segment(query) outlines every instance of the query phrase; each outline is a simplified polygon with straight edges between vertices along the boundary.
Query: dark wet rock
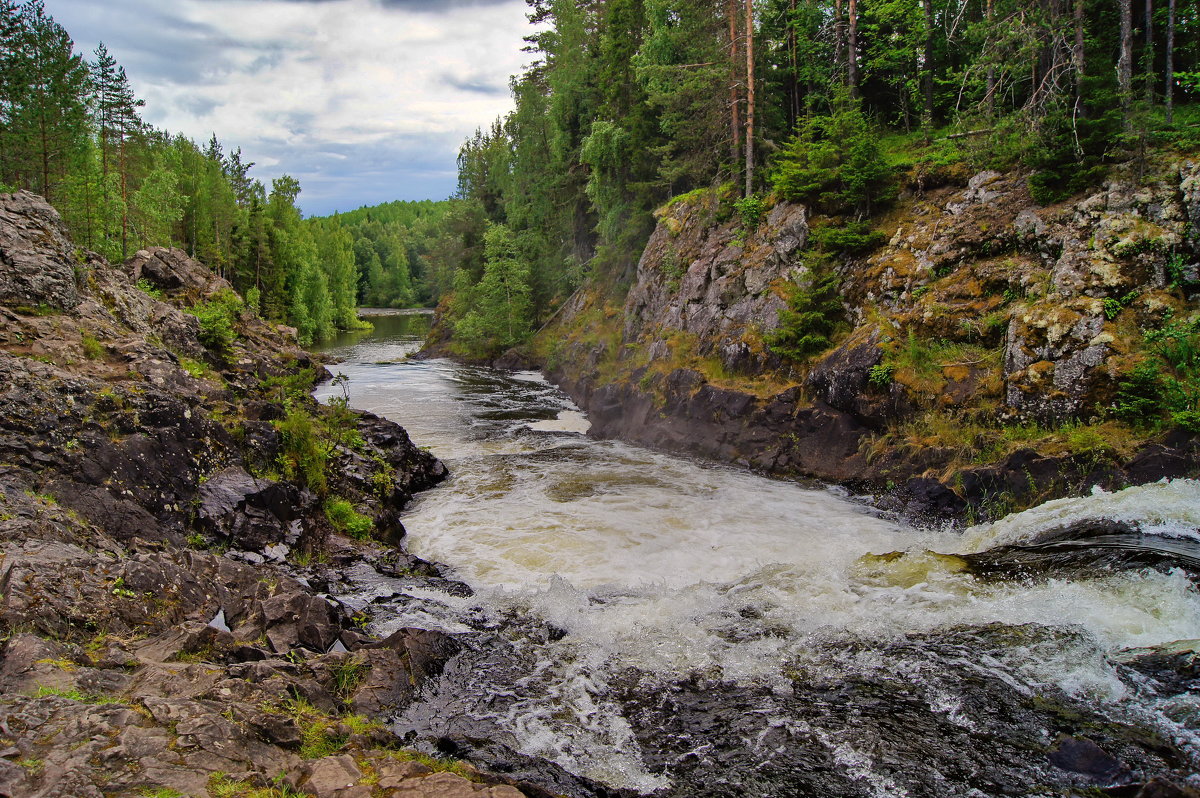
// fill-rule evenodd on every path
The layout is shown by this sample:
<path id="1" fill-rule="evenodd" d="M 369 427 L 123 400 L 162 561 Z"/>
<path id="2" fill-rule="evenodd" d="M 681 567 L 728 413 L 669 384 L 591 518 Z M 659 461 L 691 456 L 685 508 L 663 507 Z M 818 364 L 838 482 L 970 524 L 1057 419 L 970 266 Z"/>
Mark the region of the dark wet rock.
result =
<path id="1" fill-rule="evenodd" d="M 1063 770 L 1079 774 L 1099 784 L 1114 784 L 1128 781 L 1131 775 L 1129 769 L 1121 762 L 1091 740 L 1085 738 L 1062 736 L 1048 753 L 1047 757 L 1051 764 Z"/>
<path id="2" fill-rule="evenodd" d="M 878 344 L 878 333 L 874 332 L 864 340 L 850 342 L 838 348 L 817 363 L 810 371 L 806 380 L 806 385 L 817 399 L 836 409 L 853 415 L 861 421 L 877 428 L 895 416 L 878 405 L 871 395 L 879 392 L 873 391 L 870 381 L 871 370 L 882 362 L 884 354 Z"/>
<path id="3" fill-rule="evenodd" d="M 215 774 L 263 787 L 279 774 L 301 772 L 298 752 L 306 737 L 298 712 L 326 714 L 340 755 L 360 754 L 395 742 L 377 728 L 358 734 L 339 720 L 347 709 L 345 687 L 326 661 L 330 647 L 371 644 L 342 605 L 290 573 L 292 556 L 336 561 L 324 547 L 328 525 L 315 495 L 296 479 L 251 476 L 280 468 L 280 392 L 268 377 L 311 386 L 326 372 L 316 359 L 297 348 L 293 332 L 244 312 L 237 321 L 238 338 L 227 352 L 213 353 L 200 342 L 198 321 L 184 310 L 230 285 L 180 250 L 147 249 L 119 269 L 72 246 L 57 215 L 39 197 L 0 194 L 0 623 L 6 632 L 0 662 L 0 794 L 32 798 L 159 794 L 207 795 Z M 330 466 L 338 493 L 402 530 L 396 513 L 415 493 L 445 477 L 445 467 L 391 423 L 373 416 L 357 419 L 364 441 L 353 450 L 335 445 Z M 415 630 L 395 645 L 357 654 L 390 658 L 412 680 L 437 671 L 438 644 Z M 384 557 L 380 545 L 340 541 L 337 567 Z M 371 796 L 362 773 L 353 785 L 328 794 Z M 320 415 L 316 401 L 293 398 L 291 409 Z M 139 277 L 164 293 L 161 301 L 134 287 Z M 394 774 L 397 788 L 428 773 Z M 223 552 L 202 550 L 215 542 L 234 547 Z M 423 571 L 415 566 L 405 572 L 416 583 Z"/>
<path id="4" fill-rule="evenodd" d="M 298 490 L 292 485 L 254 478 L 240 467 L 230 467 L 209 478 L 200 488 L 197 497 L 198 505 L 196 514 L 204 530 L 228 540 L 237 548 L 259 551 L 273 544 L 296 542 L 300 535 L 305 505 Z"/>
<path id="5" fill-rule="evenodd" d="M 460 650 L 459 645 L 448 635 L 434 631 L 406 628 L 397 631 L 382 641 L 363 645 L 356 655 L 368 670 L 363 680 L 354 692 L 351 703 L 355 711 L 372 716 L 379 716 L 407 705 L 426 681 L 440 675 L 446 662 Z"/>

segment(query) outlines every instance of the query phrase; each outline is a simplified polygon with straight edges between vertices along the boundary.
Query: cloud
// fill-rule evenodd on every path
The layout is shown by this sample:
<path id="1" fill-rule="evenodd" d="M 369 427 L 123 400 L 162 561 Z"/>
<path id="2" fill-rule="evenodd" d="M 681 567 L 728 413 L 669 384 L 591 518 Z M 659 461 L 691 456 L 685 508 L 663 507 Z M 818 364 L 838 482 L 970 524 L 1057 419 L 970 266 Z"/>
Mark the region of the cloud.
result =
<path id="1" fill-rule="evenodd" d="M 462 140 L 512 107 L 506 83 L 525 61 L 522 38 L 529 31 L 524 0 L 180 0 L 167 4 L 154 0 L 47 0 L 48 11 L 74 36 L 79 49 L 89 53 L 102 39 L 128 72 L 135 91 L 146 100 L 145 119 L 158 127 L 206 142 L 213 130 L 228 148 L 241 146 L 244 159 L 258 163 L 251 174 L 266 183 L 285 172 L 299 179 L 304 189 L 299 204 L 311 215 L 390 199 L 444 198 L 455 189 L 455 156 Z"/>

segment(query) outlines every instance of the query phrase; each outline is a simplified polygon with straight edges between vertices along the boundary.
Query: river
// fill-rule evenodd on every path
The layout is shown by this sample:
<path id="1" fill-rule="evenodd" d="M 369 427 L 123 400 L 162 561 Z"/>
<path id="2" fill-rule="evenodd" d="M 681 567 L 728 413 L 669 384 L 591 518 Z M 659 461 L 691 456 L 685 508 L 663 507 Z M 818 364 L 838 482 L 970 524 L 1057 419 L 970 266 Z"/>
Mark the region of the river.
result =
<path id="1" fill-rule="evenodd" d="M 462 635 L 467 649 L 418 703 L 391 722 L 411 740 L 457 740 L 457 751 L 495 758 L 485 739 L 608 787 L 683 796 L 924 796 L 1059 795 L 1164 775 L 1179 782 L 1200 770 L 1200 705 L 1194 693 L 1147 666 L 1130 651 L 1200 637 L 1200 600 L 1193 574 L 1161 557 L 1152 563 L 1060 557 L 1052 562 L 995 560 L 996 547 L 1039 541 L 1047 531 L 1084 519 L 1115 519 L 1193 555 L 1200 518 L 1200 484 L 1183 480 L 1057 502 L 971 530 L 914 527 L 880 513 L 838 488 L 814 488 L 587 436 L 585 416 L 536 372 L 505 373 L 438 360 L 408 361 L 428 327 L 427 314 L 374 316 L 375 331 L 334 342 L 353 406 L 393 419 L 448 464 L 451 480 L 419 497 L 404 516 L 410 552 L 447 566 L 476 593 L 470 597 L 413 588 L 399 580 L 363 574 L 348 603 L 371 607 L 375 632 L 416 625 Z M 584 792 L 565 776 L 552 786 Z"/>

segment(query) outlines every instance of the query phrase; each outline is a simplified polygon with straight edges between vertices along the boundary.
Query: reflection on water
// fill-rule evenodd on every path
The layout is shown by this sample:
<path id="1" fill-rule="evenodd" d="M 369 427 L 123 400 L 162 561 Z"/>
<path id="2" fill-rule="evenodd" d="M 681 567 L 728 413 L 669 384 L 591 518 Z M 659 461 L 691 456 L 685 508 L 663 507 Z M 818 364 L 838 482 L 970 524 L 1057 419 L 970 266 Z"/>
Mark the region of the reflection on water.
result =
<path id="1" fill-rule="evenodd" d="M 428 317 L 376 317 L 374 332 L 333 350 L 346 361 L 334 368 L 348 375 L 352 405 L 392 418 L 449 464 L 453 478 L 419 498 L 405 518 L 411 552 L 452 566 L 496 614 L 530 615 L 567 633 L 555 643 L 525 641 L 520 651 L 532 673 L 518 685 L 497 685 L 486 668 L 462 674 L 445 691 L 504 692 L 505 702 L 459 709 L 511 736 L 519 748 L 612 783 L 649 789 L 669 783 L 647 770 L 634 732 L 612 695 L 611 681 L 630 668 L 668 681 L 699 672 L 731 684 L 789 690 L 796 673 L 840 681 L 854 669 L 911 668 L 910 678 L 930 693 L 930 711 L 949 724 L 962 717 L 961 699 L 945 687 L 973 653 L 955 642 L 953 657 L 941 654 L 941 639 L 973 629 L 990 641 L 996 628 L 1025 627 L 1050 630 L 1036 645 L 999 646 L 971 665 L 1022 695 L 1048 685 L 1101 705 L 1160 718 L 1153 702 L 1138 700 L 1109 658 L 1120 649 L 1200 636 L 1200 594 L 1184 572 L 1132 571 L 1071 579 L 983 581 L 952 554 L 1021 538 L 1021 531 L 1061 518 L 1122 513 L 1184 528 L 1200 506 L 1200 484 L 1185 481 L 1109 496 L 1076 499 L 968 533 L 915 529 L 877 515 L 834 490 L 814 490 L 729 468 L 585 437 L 578 407 L 534 373 L 511 374 L 439 361 L 404 361 L 417 347 Z M 835 725 L 811 732 L 867 784 L 890 784 L 894 769 L 866 749 L 850 748 Z M 402 728 L 438 735 L 438 722 L 418 707 L 399 720 Z M 1195 730 L 1162 719 L 1164 731 L 1197 755 Z M 456 605 L 449 603 L 441 628 L 457 628 Z"/>

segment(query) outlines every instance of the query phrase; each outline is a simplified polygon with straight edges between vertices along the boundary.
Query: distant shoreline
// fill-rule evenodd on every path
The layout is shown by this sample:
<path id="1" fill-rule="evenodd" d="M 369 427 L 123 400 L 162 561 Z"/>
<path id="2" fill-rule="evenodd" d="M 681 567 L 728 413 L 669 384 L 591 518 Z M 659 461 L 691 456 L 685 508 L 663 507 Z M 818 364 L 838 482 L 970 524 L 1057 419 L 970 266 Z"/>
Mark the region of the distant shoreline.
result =
<path id="1" fill-rule="evenodd" d="M 361 307 L 356 310 L 358 317 L 404 315 L 433 314 L 435 309 L 429 308 L 373 308 Z"/>

